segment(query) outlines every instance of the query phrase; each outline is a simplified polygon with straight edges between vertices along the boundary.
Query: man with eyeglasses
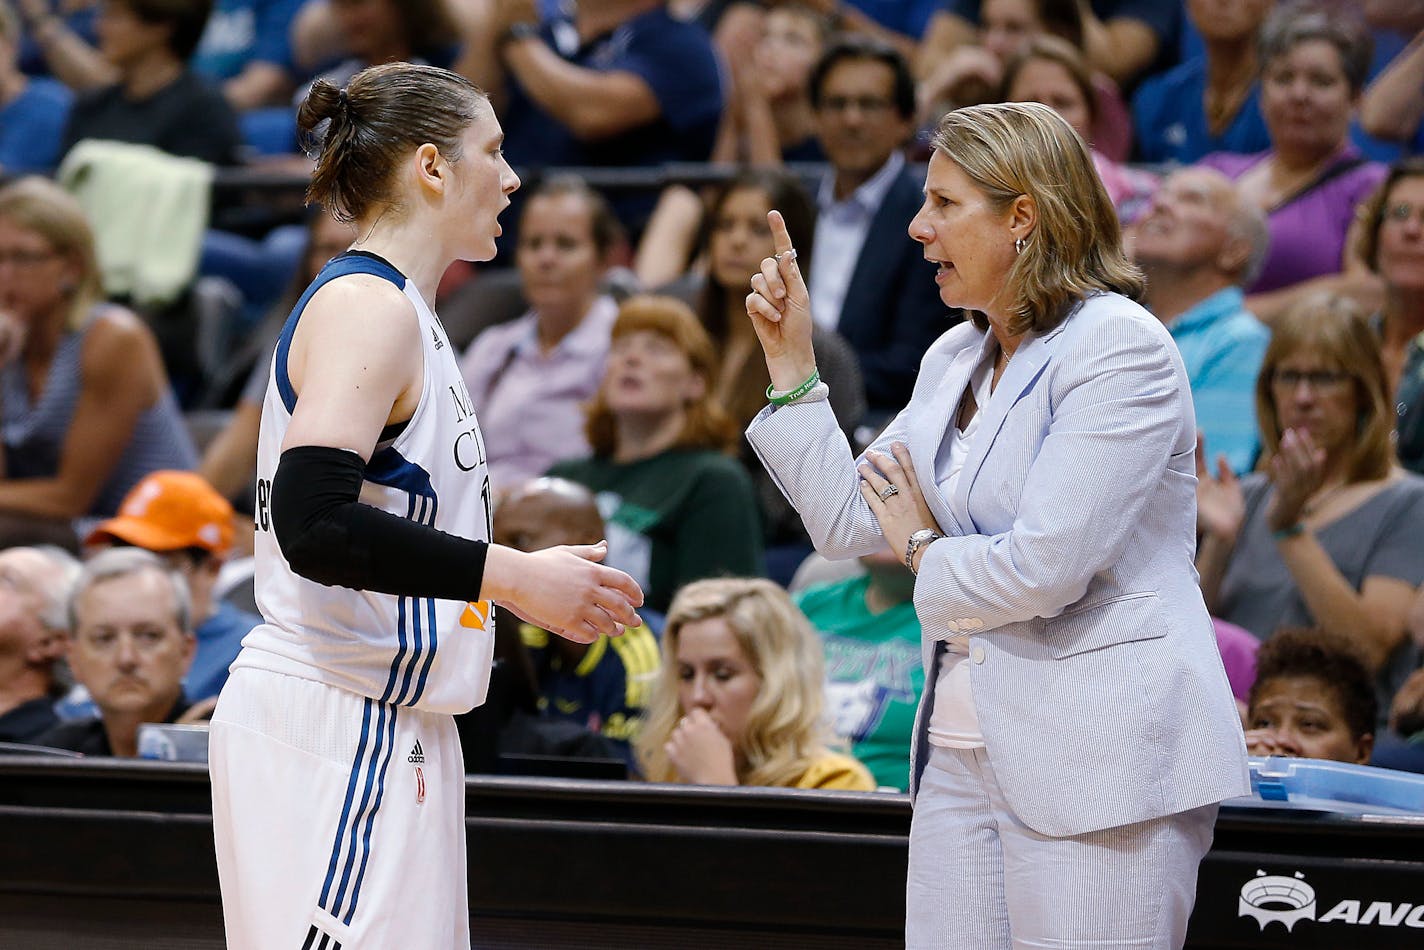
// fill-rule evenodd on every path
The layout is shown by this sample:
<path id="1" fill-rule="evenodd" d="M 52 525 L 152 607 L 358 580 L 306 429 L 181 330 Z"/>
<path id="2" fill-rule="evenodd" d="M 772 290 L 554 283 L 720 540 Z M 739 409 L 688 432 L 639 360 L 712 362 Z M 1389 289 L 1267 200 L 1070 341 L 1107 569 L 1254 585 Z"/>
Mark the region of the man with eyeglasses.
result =
<path id="1" fill-rule="evenodd" d="M 949 319 L 919 245 L 908 238 L 907 227 L 922 203 L 922 175 L 908 171 L 902 148 L 914 132 L 914 81 L 906 60 L 892 48 L 866 37 L 849 36 L 828 47 L 809 78 L 817 135 L 833 170 L 822 182 L 817 196 L 818 214 L 808 286 L 815 320 L 845 337 L 858 353 L 871 413 L 885 417 L 901 409 L 909 399 L 921 359 L 929 344 L 963 316 L 959 312 Z"/>
<path id="2" fill-rule="evenodd" d="M 263 619 L 215 596 L 220 573 L 231 552 L 234 531 L 232 506 L 210 485 L 196 473 L 164 470 L 149 474 L 136 485 L 125 498 L 116 517 L 97 524 L 85 542 L 90 545 L 130 545 L 155 553 L 168 568 L 179 573 L 188 585 L 197 652 L 183 685 L 187 696 L 195 701 L 217 696 L 226 681 L 230 664 L 236 659 L 243 638 Z"/>
<path id="3" fill-rule="evenodd" d="M 0 742 L 30 744 L 59 722 L 53 706 L 58 683 L 56 667 L 64 653 L 67 636 L 66 606 L 68 590 L 79 571 L 78 562 L 59 548 L 13 547 L 0 552 Z"/>
<path id="4" fill-rule="evenodd" d="M 181 686 L 195 649 L 187 587 L 181 576 L 167 569 L 153 553 L 133 548 L 119 548 L 101 552 L 86 564 L 69 599 L 70 634 L 68 656 L 75 678 L 88 689 L 99 711 L 99 716 L 62 723 L 39 738 L 37 744 L 100 756 L 136 757 L 138 727 L 144 723 L 173 722 L 189 708 Z"/>
<path id="5" fill-rule="evenodd" d="M 1270 333 L 1246 307 L 1242 288 L 1254 280 L 1268 251 L 1269 233 L 1262 212 L 1239 195 L 1233 183 L 1216 170 L 1190 166 L 1168 175 L 1129 235 L 1135 260 L 1148 277 L 1146 305 L 1168 328 L 1178 346 L 1189 377 L 1198 428 L 1210 457 L 1239 475 L 1251 470 L 1260 448 L 1254 405 L 1255 385 Z"/>

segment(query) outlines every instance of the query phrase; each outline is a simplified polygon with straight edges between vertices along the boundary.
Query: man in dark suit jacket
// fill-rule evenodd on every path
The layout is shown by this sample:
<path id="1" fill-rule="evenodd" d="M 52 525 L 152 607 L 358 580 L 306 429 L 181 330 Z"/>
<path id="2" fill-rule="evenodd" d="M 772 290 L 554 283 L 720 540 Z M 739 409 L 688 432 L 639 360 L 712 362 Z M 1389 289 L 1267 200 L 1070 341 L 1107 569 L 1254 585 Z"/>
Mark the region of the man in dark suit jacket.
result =
<path id="1" fill-rule="evenodd" d="M 819 210 L 809 287 L 815 322 L 836 330 L 850 342 L 860 358 L 870 410 L 881 415 L 896 412 L 909 400 L 921 358 L 932 342 L 963 315 L 950 313 L 940 300 L 931 265 L 923 261 L 922 248 L 907 236 L 908 225 L 922 203 L 922 175 L 908 169 L 900 148 L 914 130 L 914 82 L 908 64 L 896 50 L 865 37 L 852 36 L 830 45 L 811 74 L 811 87 L 818 137 L 833 169 L 818 191 Z"/>

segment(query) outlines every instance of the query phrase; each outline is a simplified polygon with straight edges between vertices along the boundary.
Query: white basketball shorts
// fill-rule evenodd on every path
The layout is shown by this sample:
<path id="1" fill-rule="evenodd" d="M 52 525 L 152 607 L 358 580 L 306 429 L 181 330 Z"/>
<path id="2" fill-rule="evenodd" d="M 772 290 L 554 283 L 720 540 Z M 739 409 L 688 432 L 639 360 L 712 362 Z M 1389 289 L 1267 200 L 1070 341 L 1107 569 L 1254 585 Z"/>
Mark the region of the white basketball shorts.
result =
<path id="1" fill-rule="evenodd" d="M 314 681 L 244 667 L 234 672 L 223 689 L 211 726 L 210 752 L 215 840 L 228 947 L 234 950 L 389 950 L 393 948 L 468 949 L 470 940 L 466 876 L 463 763 L 454 721 L 450 716 L 389 705 Z"/>

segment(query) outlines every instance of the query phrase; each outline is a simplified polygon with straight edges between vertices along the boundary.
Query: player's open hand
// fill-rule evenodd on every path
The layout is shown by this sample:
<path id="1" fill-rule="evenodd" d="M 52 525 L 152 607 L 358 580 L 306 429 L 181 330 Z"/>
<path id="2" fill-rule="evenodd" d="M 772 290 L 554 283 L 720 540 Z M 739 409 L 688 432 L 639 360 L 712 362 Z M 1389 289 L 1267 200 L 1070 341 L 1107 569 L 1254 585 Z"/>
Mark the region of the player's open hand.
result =
<path id="1" fill-rule="evenodd" d="M 626 628 L 643 624 L 636 611 L 643 603 L 643 592 L 628 574 L 600 563 L 606 555 L 606 541 L 593 545 L 563 545 L 527 554 L 501 545 L 491 545 L 487 559 L 483 595 L 531 623 L 575 642 L 588 643 L 603 635 L 620 636 Z"/>

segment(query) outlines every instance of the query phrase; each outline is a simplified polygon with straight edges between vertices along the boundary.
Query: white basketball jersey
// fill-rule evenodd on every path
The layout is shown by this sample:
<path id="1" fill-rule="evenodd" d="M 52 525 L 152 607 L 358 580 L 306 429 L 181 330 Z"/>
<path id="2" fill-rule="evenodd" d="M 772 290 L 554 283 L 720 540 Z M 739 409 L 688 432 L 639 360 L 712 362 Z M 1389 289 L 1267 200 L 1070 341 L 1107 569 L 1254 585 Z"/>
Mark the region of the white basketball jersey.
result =
<path id="1" fill-rule="evenodd" d="M 372 255 L 352 252 L 330 261 L 295 306 L 279 338 L 263 408 L 258 449 L 256 516 L 256 600 L 265 622 L 247 635 L 233 669 L 249 667 L 320 681 L 386 703 L 455 715 L 483 702 L 488 687 L 494 636 L 489 604 L 401 596 L 323 585 L 294 574 L 279 547 L 271 526 L 270 488 L 296 398 L 287 374 L 287 354 L 302 311 L 316 290 L 332 279 L 356 273 L 380 276 L 401 289 L 417 311 L 424 354 L 424 382 L 416 412 L 399 432 L 377 446 L 368 463 L 360 501 L 454 535 L 488 542 L 492 533 L 485 448 L 456 358 L 442 327 L 413 285 L 390 264 Z"/>

